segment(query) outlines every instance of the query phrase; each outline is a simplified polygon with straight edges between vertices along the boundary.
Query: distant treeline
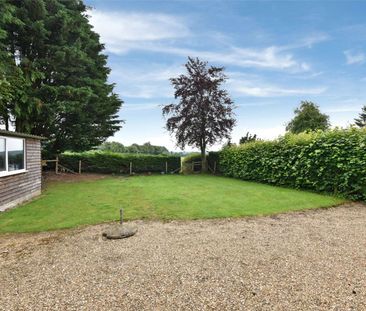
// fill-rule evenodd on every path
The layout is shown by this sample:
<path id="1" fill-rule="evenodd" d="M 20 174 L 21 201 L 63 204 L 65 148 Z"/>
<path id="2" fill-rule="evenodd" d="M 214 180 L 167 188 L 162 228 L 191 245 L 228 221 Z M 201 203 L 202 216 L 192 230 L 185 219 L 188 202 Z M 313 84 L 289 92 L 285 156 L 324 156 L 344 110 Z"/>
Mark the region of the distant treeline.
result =
<path id="1" fill-rule="evenodd" d="M 165 155 L 172 154 L 166 147 L 162 146 L 157 146 L 153 145 L 148 142 L 142 145 L 134 144 L 133 144 L 129 146 L 125 146 L 122 144 L 118 142 L 105 142 L 97 149 L 104 151 L 108 151 L 116 153 L 120 153 L 141 154 L 151 154 L 156 155 L 163 154 Z"/>

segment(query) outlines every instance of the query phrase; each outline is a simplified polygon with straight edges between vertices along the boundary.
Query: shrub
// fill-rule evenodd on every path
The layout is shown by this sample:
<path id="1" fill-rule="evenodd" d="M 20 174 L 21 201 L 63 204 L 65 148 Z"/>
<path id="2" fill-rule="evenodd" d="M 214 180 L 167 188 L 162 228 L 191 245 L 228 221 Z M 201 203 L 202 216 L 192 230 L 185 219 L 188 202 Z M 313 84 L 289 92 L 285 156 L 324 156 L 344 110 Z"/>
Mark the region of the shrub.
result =
<path id="1" fill-rule="evenodd" d="M 323 132 L 302 133 L 297 135 L 291 133 L 275 141 L 258 141 L 236 146 L 224 148 L 220 153 L 220 169 L 226 175 L 246 180 L 250 180 L 272 184 L 312 190 L 320 192 L 327 192 L 337 194 L 356 200 L 366 200 L 366 130 L 352 128 L 347 130 L 339 129 Z"/>
<path id="2" fill-rule="evenodd" d="M 75 153 L 65 152 L 59 158 L 61 164 L 73 170 L 78 171 L 79 160 L 82 160 L 82 168 L 83 172 L 105 173 L 128 174 L 130 169 L 130 161 L 132 164 L 133 172 L 139 173 L 146 172 L 165 172 L 166 162 L 168 165 L 168 172 L 174 171 L 180 168 L 180 156 L 162 155 L 132 154 L 126 154 L 98 151 L 87 151 L 89 152 Z"/>

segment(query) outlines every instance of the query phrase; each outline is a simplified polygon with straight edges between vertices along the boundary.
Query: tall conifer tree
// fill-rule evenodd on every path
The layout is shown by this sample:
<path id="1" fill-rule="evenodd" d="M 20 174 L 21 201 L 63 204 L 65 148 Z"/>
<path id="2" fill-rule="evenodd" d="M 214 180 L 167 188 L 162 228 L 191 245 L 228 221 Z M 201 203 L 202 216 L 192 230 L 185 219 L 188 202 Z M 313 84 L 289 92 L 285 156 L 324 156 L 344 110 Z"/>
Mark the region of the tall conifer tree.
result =
<path id="1" fill-rule="evenodd" d="M 117 114 L 122 102 L 113 91 L 115 85 L 107 83 L 107 78 L 110 70 L 107 66 L 107 58 L 103 53 L 104 47 L 99 41 L 99 36 L 93 31 L 86 14 L 86 7 L 82 1 L 76 0 L 63 1 L 59 0 L 7 0 L 6 3 L 12 4 L 15 9 L 14 14 L 19 22 L 7 23 L 4 28 L 7 35 L 2 42 L 10 53 L 14 62 L 21 71 L 25 89 L 22 99 L 17 98 L 13 103 L 14 108 L 10 115 L 17 130 L 47 137 L 49 139 L 45 149 L 52 153 L 57 153 L 67 150 L 79 151 L 88 149 L 101 143 L 120 128 L 120 121 Z"/>
<path id="2" fill-rule="evenodd" d="M 361 128 L 366 127 L 366 104 L 364 107 L 363 105 L 362 111 L 359 115 L 359 117 L 355 119 L 355 124 L 359 127 Z"/>

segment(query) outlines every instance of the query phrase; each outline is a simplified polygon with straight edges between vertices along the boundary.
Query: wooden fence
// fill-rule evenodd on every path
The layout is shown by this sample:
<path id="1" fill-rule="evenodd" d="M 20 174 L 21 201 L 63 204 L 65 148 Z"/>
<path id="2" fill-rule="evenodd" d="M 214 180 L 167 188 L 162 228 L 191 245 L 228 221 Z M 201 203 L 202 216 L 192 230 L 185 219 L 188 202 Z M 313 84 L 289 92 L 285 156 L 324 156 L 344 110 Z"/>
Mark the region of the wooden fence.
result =
<path id="1" fill-rule="evenodd" d="M 79 160 L 78 167 L 78 172 L 76 172 L 73 170 L 59 163 L 61 162 L 57 156 L 56 159 L 48 160 L 42 160 L 42 167 L 44 167 L 48 165 L 48 163 L 55 163 L 55 173 L 57 174 L 64 173 L 81 174 L 82 172 L 82 164 L 81 160 Z"/>
<path id="2" fill-rule="evenodd" d="M 73 170 L 61 163 L 57 156 L 56 159 L 42 160 L 42 166 L 44 167 L 51 163 L 55 163 L 55 173 L 58 174 L 62 173 L 81 174 L 82 172 L 82 162 L 80 159 L 78 162 L 78 170 Z M 197 172 L 201 171 L 202 161 L 193 161 L 190 163 L 186 163 L 190 168 L 192 172 Z M 213 165 L 208 164 L 208 170 L 213 174 L 217 174 L 217 163 L 218 162 L 214 161 Z M 172 174 L 183 171 L 183 164 L 181 161 L 181 166 L 169 172 Z M 134 175 L 133 164 L 132 160 L 129 164 L 129 175 Z M 168 175 L 169 171 L 168 162 L 165 161 L 164 173 Z"/>

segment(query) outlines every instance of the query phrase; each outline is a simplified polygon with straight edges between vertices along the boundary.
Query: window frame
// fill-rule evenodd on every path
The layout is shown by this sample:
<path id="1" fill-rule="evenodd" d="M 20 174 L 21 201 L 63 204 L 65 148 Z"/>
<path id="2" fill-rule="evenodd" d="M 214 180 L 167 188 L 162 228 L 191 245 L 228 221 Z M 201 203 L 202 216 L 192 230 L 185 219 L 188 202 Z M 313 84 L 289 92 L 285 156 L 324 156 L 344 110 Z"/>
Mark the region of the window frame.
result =
<path id="1" fill-rule="evenodd" d="M 2 136 L 0 134 L 0 139 L 4 139 L 5 141 L 5 171 L 0 171 L 0 178 L 3 177 L 19 174 L 27 172 L 26 149 L 26 139 L 18 137 L 14 137 Z M 17 170 L 9 171 L 8 162 L 8 145 L 7 140 L 10 139 L 15 139 L 22 140 L 23 144 L 23 149 L 24 157 L 23 162 L 24 160 L 24 168 L 19 170 Z"/>

